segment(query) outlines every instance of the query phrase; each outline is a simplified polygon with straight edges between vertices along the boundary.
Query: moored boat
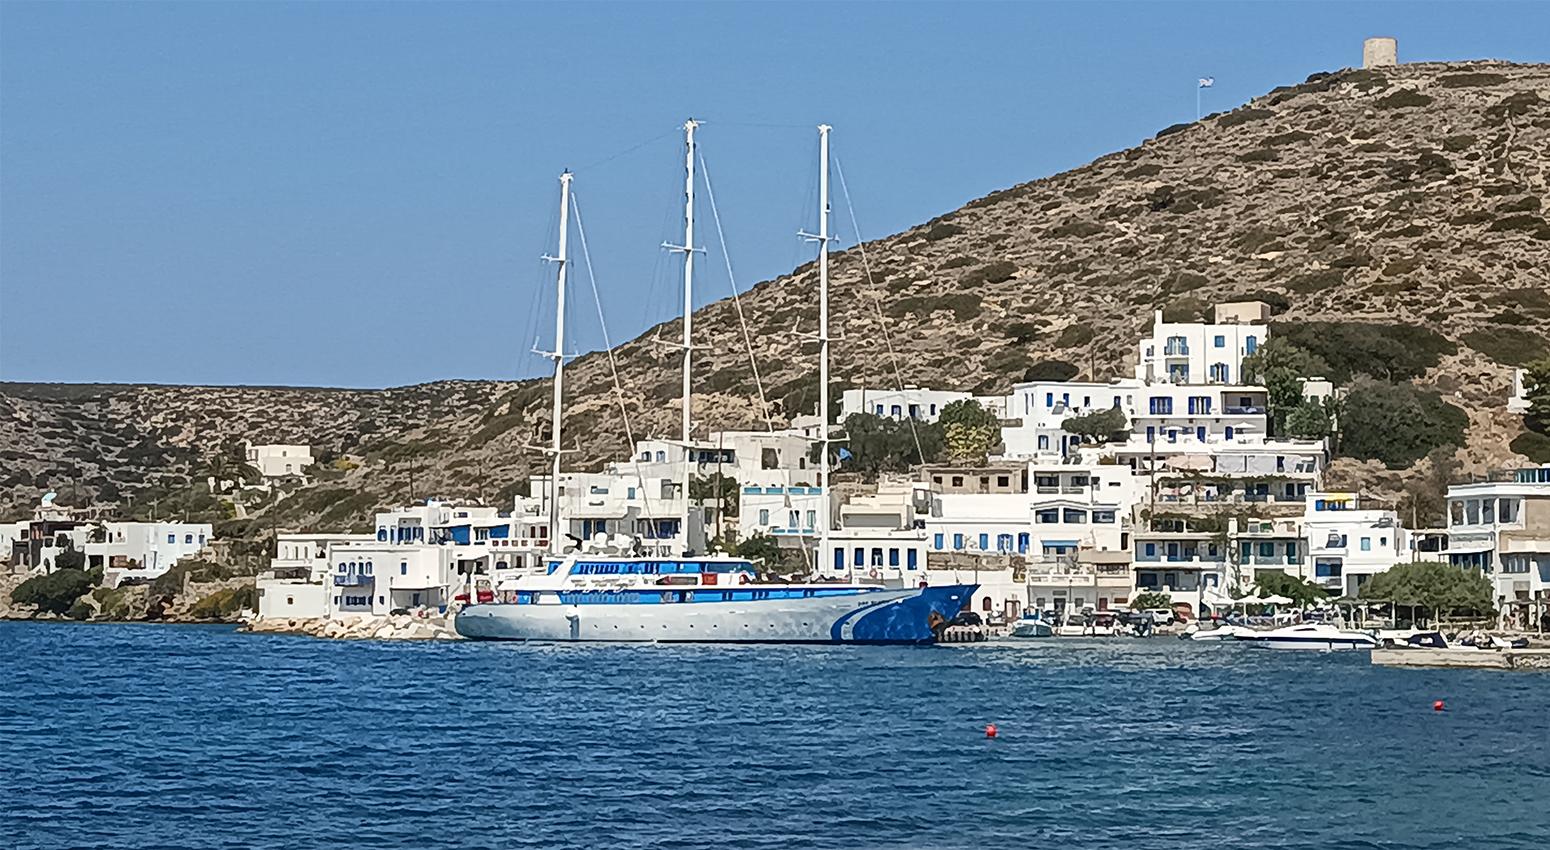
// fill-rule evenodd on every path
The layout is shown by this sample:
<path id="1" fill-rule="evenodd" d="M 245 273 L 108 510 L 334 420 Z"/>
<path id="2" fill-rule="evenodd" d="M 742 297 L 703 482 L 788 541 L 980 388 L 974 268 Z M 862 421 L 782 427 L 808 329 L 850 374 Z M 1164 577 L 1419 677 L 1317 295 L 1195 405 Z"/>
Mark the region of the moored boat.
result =
<path id="1" fill-rule="evenodd" d="M 1024 614 L 1014 625 L 1010 633 L 1011 638 L 1045 638 L 1054 636 L 1055 624 L 1041 612 L 1033 611 Z"/>
<path id="2" fill-rule="evenodd" d="M 1241 635 L 1251 635 L 1256 633 L 1248 627 L 1229 624 L 1224 624 L 1211 629 L 1202 629 L 1196 624 L 1192 624 L 1179 636 L 1183 639 L 1204 642 L 1217 642 L 1234 640 Z"/>
<path id="3" fill-rule="evenodd" d="M 530 641 L 931 644 L 972 597 L 976 585 L 901 588 L 849 583 L 758 583 L 753 565 L 745 560 L 721 557 L 671 558 L 576 555 L 550 562 L 547 574 L 519 578 L 498 590 L 503 600 L 466 606 L 457 613 L 454 625 L 461 636 L 472 639 Z"/>
<path id="4" fill-rule="evenodd" d="M 1336 650 L 1369 649 L 1378 646 L 1378 639 L 1365 632 L 1343 629 L 1332 625 L 1319 623 L 1306 623 L 1268 631 L 1237 634 L 1233 639 L 1248 642 L 1252 645 L 1275 649 L 1305 649 L 1331 651 Z"/>

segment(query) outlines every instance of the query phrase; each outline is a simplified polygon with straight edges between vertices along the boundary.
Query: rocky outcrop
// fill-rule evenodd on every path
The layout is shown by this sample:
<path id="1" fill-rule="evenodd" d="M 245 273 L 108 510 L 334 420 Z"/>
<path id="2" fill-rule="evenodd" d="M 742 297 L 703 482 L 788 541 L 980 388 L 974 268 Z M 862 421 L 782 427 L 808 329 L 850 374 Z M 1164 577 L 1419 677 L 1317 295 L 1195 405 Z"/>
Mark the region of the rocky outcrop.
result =
<path id="1" fill-rule="evenodd" d="M 255 633 L 297 634 L 326 639 L 357 640 L 449 640 L 460 639 L 447 618 L 407 615 L 363 617 L 347 620 L 321 619 L 251 619 L 244 626 L 244 630 Z"/>

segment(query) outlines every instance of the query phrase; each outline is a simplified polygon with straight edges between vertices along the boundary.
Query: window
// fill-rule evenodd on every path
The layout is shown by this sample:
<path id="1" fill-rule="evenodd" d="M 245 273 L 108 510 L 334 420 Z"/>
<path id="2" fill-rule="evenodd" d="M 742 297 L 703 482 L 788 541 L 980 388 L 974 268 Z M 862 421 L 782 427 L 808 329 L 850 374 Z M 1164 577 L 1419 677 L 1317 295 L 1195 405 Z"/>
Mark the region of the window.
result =
<path id="1" fill-rule="evenodd" d="M 657 463 L 662 463 L 666 461 L 665 451 L 660 451 L 660 450 L 655 453 L 655 458 Z"/>
<path id="2" fill-rule="evenodd" d="M 952 476 L 952 486 L 956 488 L 961 488 L 963 485 L 963 480 L 964 480 L 962 476 Z"/>
<path id="3" fill-rule="evenodd" d="M 1167 415 L 1172 413 L 1172 397 L 1152 397 L 1149 401 L 1149 410 L 1151 414 L 1158 415 Z"/>
<path id="4" fill-rule="evenodd" d="M 932 403 L 929 407 L 930 414 L 933 416 L 937 414 L 937 405 Z"/>
<path id="5" fill-rule="evenodd" d="M 1076 524 L 1085 523 L 1087 519 L 1087 513 L 1083 510 L 1067 508 L 1063 510 L 1063 522 L 1070 524 Z"/>
<path id="6" fill-rule="evenodd" d="M 861 547 L 856 547 L 854 551 L 853 562 L 855 566 L 859 567 L 864 565 L 865 561 L 865 550 Z"/>
<path id="7" fill-rule="evenodd" d="M 1096 524 L 1113 524 L 1116 519 L 1116 512 L 1112 510 L 1095 510 L 1092 514 L 1092 522 Z"/>
<path id="8" fill-rule="evenodd" d="M 880 417 L 884 415 L 884 405 L 880 404 L 876 404 L 874 408 L 874 414 Z"/>
<path id="9" fill-rule="evenodd" d="M 1051 508 L 1035 510 L 1035 522 L 1042 524 L 1051 524 L 1059 522 L 1059 509 Z"/>
<path id="10" fill-rule="evenodd" d="M 881 567 L 883 564 L 883 549 L 880 547 L 874 547 L 871 551 L 871 566 L 876 567 Z"/>
<path id="11" fill-rule="evenodd" d="M 1037 441 L 1038 449 L 1043 450 L 1047 450 L 1049 447 L 1049 439 L 1047 435 L 1038 435 Z"/>
<path id="12" fill-rule="evenodd" d="M 1226 440 L 1230 441 L 1234 439 L 1235 430 L 1233 426 L 1229 425 L 1225 427 L 1225 433 L 1224 435 Z"/>
<path id="13" fill-rule="evenodd" d="M 890 411 L 890 415 L 895 418 L 900 418 L 902 415 L 902 409 L 900 405 L 892 405 Z"/>
<path id="14" fill-rule="evenodd" d="M 982 610 L 985 612 L 992 612 L 993 603 L 990 597 L 987 596 L 982 599 Z"/>
<path id="15" fill-rule="evenodd" d="M 1245 354 L 1252 354 L 1256 352 L 1257 348 L 1257 339 L 1255 335 L 1246 336 L 1245 345 Z"/>
<path id="16" fill-rule="evenodd" d="M 175 544 L 176 540 L 176 534 L 167 534 L 167 544 Z"/>
<path id="17" fill-rule="evenodd" d="M 636 499 L 637 495 L 637 488 L 632 486 L 627 488 L 627 499 L 632 500 Z"/>
<path id="18" fill-rule="evenodd" d="M 1225 383 L 1229 381 L 1230 371 L 1228 365 L 1224 363 L 1211 364 L 1208 370 L 1209 378 L 1212 382 L 1216 382 Z"/>
<path id="19" fill-rule="evenodd" d="M 1051 391 L 1050 393 L 1046 393 L 1046 398 L 1045 403 L 1047 408 L 1054 408 L 1054 395 Z"/>
<path id="20" fill-rule="evenodd" d="M 1360 549 L 1363 551 L 1371 551 L 1372 546 L 1370 537 L 1362 537 L 1360 540 Z"/>
<path id="21" fill-rule="evenodd" d="M 917 552 L 914 548 L 907 550 L 907 569 L 914 570 L 918 568 Z"/>
<path id="22" fill-rule="evenodd" d="M 836 547 L 834 551 L 834 566 L 836 570 L 844 570 L 844 551 L 842 547 Z"/>
<path id="23" fill-rule="evenodd" d="M 989 537 L 988 533 L 980 533 L 978 543 L 980 551 L 988 551 L 990 547 L 989 544 Z"/>
<path id="24" fill-rule="evenodd" d="M 1009 480 L 1009 476 L 1002 475 L 997 477 L 996 483 L 998 487 L 1005 488 L 1010 486 Z"/>
<path id="25" fill-rule="evenodd" d="M 790 510 L 788 517 L 788 528 L 795 528 L 799 527 L 800 521 L 800 512 L 796 510 Z"/>
<path id="26" fill-rule="evenodd" d="M 1262 541 L 1259 545 L 1259 556 L 1263 558 L 1272 558 L 1274 555 L 1274 543 L 1269 541 Z"/>
<path id="27" fill-rule="evenodd" d="M 758 513 L 758 524 L 761 526 L 769 526 L 769 509 L 760 509 Z"/>
<path id="28" fill-rule="evenodd" d="M 940 533 L 935 533 L 933 539 L 933 548 L 937 550 L 942 550 L 944 545 L 944 534 Z"/>
<path id="29" fill-rule="evenodd" d="M 804 527 L 809 528 L 816 528 L 816 510 L 808 510 L 806 513 L 806 523 Z"/>
<path id="30" fill-rule="evenodd" d="M 1505 524 L 1518 522 L 1521 506 L 1521 500 L 1517 499 L 1509 499 L 1503 498 L 1498 503 L 1498 521 Z"/>
<path id="31" fill-rule="evenodd" d="M 1216 335 L 1214 338 L 1214 348 L 1225 348 L 1225 336 L 1221 335 Z"/>
<path id="32" fill-rule="evenodd" d="M 1030 535 L 1025 532 L 1017 534 L 1017 550 L 1019 554 L 1027 554 L 1030 544 Z"/>
<path id="33" fill-rule="evenodd" d="M 1151 542 L 1143 544 L 1143 551 L 1145 556 L 1149 558 L 1155 558 L 1157 554 L 1156 544 Z"/>
<path id="34" fill-rule="evenodd" d="M 900 550 L 895 547 L 888 549 L 888 566 L 893 567 L 898 567 L 900 564 Z"/>
<path id="35" fill-rule="evenodd" d="M 964 547 L 964 536 L 960 533 L 955 533 L 953 536 L 953 548 L 956 550 L 962 550 Z"/>

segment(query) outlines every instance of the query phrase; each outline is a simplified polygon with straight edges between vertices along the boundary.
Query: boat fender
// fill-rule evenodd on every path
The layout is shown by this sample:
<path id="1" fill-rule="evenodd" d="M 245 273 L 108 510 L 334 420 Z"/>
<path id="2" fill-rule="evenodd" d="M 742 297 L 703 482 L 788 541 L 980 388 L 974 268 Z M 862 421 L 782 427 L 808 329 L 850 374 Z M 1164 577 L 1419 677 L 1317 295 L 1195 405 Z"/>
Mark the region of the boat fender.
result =
<path id="1" fill-rule="evenodd" d="M 751 581 L 750 577 L 746 574 L 741 574 L 739 578 L 739 584 L 745 585 L 750 583 Z"/>
<path id="2" fill-rule="evenodd" d="M 869 572 L 869 578 L 876 579 L 880 577 L 880 571 L 876 568 L 872 568 Z"/>

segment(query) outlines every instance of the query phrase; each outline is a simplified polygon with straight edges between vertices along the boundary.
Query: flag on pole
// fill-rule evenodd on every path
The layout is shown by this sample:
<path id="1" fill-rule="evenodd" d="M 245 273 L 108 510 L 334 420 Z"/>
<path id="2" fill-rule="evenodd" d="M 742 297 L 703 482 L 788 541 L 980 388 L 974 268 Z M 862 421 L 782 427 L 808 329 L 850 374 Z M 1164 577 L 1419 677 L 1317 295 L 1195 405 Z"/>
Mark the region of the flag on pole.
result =
<path id="1" fill-rule="evenodd" d="M 1214 86 L 1214 77 L 1205 77 L 1203 78 L 1199 78 L 1198 83 L 1198 88 L 1206 88 Z"/>

